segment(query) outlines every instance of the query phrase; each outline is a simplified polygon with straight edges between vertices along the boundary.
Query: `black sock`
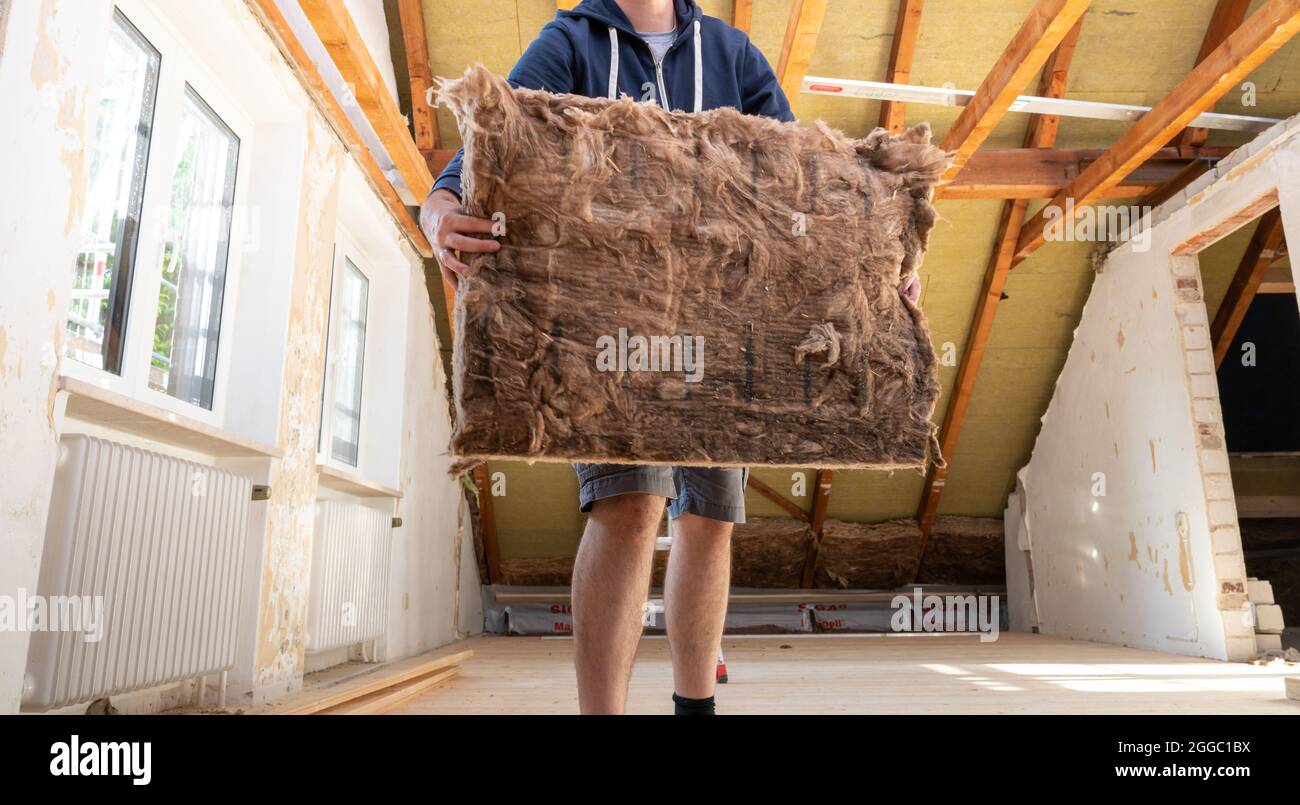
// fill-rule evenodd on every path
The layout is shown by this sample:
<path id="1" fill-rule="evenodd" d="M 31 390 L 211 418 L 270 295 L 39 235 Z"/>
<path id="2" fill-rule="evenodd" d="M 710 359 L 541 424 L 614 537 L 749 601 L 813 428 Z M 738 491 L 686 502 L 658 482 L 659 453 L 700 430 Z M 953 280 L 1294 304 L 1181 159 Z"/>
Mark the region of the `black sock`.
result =
<path id="1" fill-rule="evenodd" d="M 672 698 L 675 706 L 675 715 L 716 715 L 715 708 L 715 700 L 712 696 L 702 699 L 694 699 L 682 697 L 674 693 Z"/>

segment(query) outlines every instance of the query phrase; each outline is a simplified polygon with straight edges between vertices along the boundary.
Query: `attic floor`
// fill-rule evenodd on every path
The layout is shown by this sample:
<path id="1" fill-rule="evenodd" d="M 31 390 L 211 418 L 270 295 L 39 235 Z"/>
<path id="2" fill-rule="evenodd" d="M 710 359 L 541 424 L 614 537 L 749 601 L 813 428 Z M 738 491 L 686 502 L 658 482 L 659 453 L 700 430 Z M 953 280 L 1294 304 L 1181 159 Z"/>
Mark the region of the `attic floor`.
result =
<path id="1" fill-rule="evenodd" d="M 803 714 L 1178 713 L 1300 714 L 1300 703 L 1285 699 L 1283 677 L 1300 674 L 1300 666 L 1278 663 L 1268 666 L 1211 661 L 1101 644 L 1018 633 L 1002 633 L 996 641 L 981 643 L 976 636 L 782 635 L 726 638 L 723 645 L 731 681 L 717 691 L 720 714 Z M 393 714 L 569 714 L 577 712 L 571 638 L 479 636 L 443 648 L 448 651 L 470 648 L 475 652 L 459 677 L 396 710 Z M 641 641 L 631 683 L 628 711 L 637 714 L 670 714 L 671 673 L 667 640 L 648 636 Z"/>

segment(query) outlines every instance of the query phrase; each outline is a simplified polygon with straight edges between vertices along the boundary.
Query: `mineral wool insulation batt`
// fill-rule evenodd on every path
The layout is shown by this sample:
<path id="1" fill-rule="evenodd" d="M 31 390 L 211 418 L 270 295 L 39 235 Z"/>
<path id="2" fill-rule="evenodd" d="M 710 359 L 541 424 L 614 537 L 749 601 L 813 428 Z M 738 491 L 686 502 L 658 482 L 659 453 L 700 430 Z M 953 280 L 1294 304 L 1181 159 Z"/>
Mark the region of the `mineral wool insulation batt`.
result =
<path id="1" fill-rule="evenodd" d="M 456 113 L 464 144 L 463 201 L 470 214 L 498 220 L 502 247 L 497 253 L 468 255 L 472 276 L 457 291 L 454 382 L 457 417 L 451 452 L 463 462 L 491 458 L 697 465 L 791 465 L 857 468 L 919 468 L 938 458 L 931 417 L 939 393 L 934 354 L 921 310 L 899 295 L 900 280 L 918 271 L 935 218 L 932 188 L 948 162 L 925 123 L 897 136 L 880 129 L 857 141 L 818 123 L 810 128 L 720 109 L 688 115 L 625 98 L 613 101 L 513 88 L 480 66 L 443 84 L 438 97 Z"/>

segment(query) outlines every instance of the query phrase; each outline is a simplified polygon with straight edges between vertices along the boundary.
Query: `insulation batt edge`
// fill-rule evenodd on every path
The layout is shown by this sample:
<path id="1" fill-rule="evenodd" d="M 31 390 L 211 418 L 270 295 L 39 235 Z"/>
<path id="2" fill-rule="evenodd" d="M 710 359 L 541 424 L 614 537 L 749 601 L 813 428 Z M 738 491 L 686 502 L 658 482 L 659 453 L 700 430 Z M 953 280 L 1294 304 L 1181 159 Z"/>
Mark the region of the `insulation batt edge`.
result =
<path id="1" fill-rule="evenodd" d="M 460 283 L 454 363 L 457 418 L 451 451 L 464 465 L 487 459 L 626 461 L 708 466 L 797 465 L 850 468 L 922 468 L 939 458 L 931 419 L 939 390 L 928 329 L 919 308 L 899 296 L 898 283 L 918 270 L 935 217 L 932 188 L 949 161 L 924 123 L 899 136 L 880 130 L 856 141 L 819 123 L 807 128 L 719 108 L 701 113 L 667 112 L 654 105 L 514 89 L 479 65 L 457 80 L 441 80 L 438 99 L 457 115 L 465 147 L 464 202 L 469 214 L 499 220 L 502 250 L 468 257 L 472 276 Z M 695 375 L 680 346 L 664 371 L 637 371 L 598 362 L 613 342 L 634 351 L 634 336 L 674 338 L 704 347 Z"/>
<path id="2" fill-rule="evenodd" d="M 819 552 L 814 587 L 825 589 L 896 589 L 908 586 L 913 577 L 921 533 L 914 520 L 896 520 L 867 524 L 828 520 Z M 1000 585 L 1004 581 L 1003 526 L 998 518 L 943 516 L 937 517 L 918 581 L 923 584 Z M 793 519 L 757 517 L 735 526 L 731 539 L 731 583 L 734 588 L 799 589 L 810 536 L 807 523 Z M 568 587 L 575 559 L 573 555 L 513 558 L 502 560 L 502 585 Z M 669 551 L 656 551 L 651 586 L 660 587 L 664 582 Z"/>

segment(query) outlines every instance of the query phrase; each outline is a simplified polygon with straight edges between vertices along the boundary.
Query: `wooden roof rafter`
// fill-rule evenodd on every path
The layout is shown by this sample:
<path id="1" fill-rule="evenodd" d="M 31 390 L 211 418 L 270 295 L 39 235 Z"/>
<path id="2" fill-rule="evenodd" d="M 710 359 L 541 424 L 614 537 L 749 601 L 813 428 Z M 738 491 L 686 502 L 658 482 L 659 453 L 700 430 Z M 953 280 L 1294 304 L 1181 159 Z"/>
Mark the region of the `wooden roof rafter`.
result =
<path id="1" fill-rule="evenodd" d="M 996 311 L 1011 267 L 1014 251 L 1027 211 L 1027 200 L 1018 199 L 1004 203 L 993 253 L 989 260 L 977 305 L 939 435 L 940 452 L 951 462 L 991 333 Z M 1044 97 L 1062 97 L 1065 92 L 1069 70 L 1084 21 L 1081 16 L 1055 49 L 1043 67 L 1039 90 Z M 916 566 L 919 574 L 942 493 L 946 483 L 947 469 L 931 466 L 928 470 L 916 516 L 922 533 Z M 1030 121 L 1024 140 L 1025 149 L 1049 149 L 1055 142 L 1059 127 L 1059 117 L 1052 115 L 1035 115 Z"/>
<path id="2" fill-rule="evenodd" d="M 428 45 L 421 0 L 396 0 L 397 4 L 409 78 L 411 101 L 411 126 L 417 148 L 424 158 L 432 173 L 435 169 L 436 153 L 440 148 L 438 129 L 428 97 L 432 82 Z"/>
<path id="3" fill-rule="evenodd" d="M 1260 217 L 1254 232 L 1211 326 L 1211 338 L 1216 367 L 1221 365 L 1237 333 L 1249 307 L 1258 292 L 1264 276 L 1270 265 L 1284 253 L 1286 247 L 1280 207 L 1274 207 Z"/>
<path id="4" fill-rule="evenodd" d="M 809 533 L 801 582 L 801 588 L 812 588 L 815 581 L 815 572 L 826 518 L 828 513 L 833 471 L 828 468 L 817 471 L 816 477 L 812 510 L 809 520 Z"/>
<path id="5" fill-rule="evenodd" d="M 890 59 L 886 80 L 891 83 L 905 84 L 909 82 L 924 4 L 924 0 L 898 0 L 894 34 L 892 39 Z M 879 126 L 895 133 L 903 132 L 905 124 L 905 103 L 898 101 L 888 100 L 881 103 Z"/>
<path id="6" fill-rule="evenodd" d="M 749 35 L 752 26 L 753 0 L 733 0 L 731 25 Z"/>
<path id="7" fill-rule="evenodd" d="M 971 100 L 963 109 L 946 134 L 941 144 L 944 149 L 953 153 L 953 162 L 942 178 L 947 181 L 952 180 L 1002 119 L 1016 100 L 1021 90 L 1040 69 L 1060 43 L 1069 33 L 1090 5 L 1091 0 L 1038 0 L 989 72 Z"/>
<path id="8" fill-rule="evenodd" d="M 1058 193 L 1023 226 L 1014 261 L 1018 262 L 1029 256 L 1059 230 L 1071 223 L 1062 212 L 1072 208 L 1075 215 L 1103 198 L 1133 170 L 1185 128 L 1189 121 L 1211 106 L 1300 30 L 1300 0 L 1268 0 L 1204 59 L 1156 106 L 1122 135 L 1103 156 Z M 1047 210 L 1058 212 L 1049 223 Z"/>
<path id="9" fill-rule="evenodd" d="M 1195 62 L 1199 64 L 1223 42 L 1231 32 L 1237 28 L 1244 19 L 1251 0 L 1219 0 L 1213 12 Z M 1172 197 L 1212 167 L 1209 161 L 1203 160 L 1189 165 L 1167 183 L 1141 199 L 1139 207 L 1155 207 Z M 1170 142 L 1171 146 L 1182 148 L 1193 148 L 1205 145 L 1210 131 L 1206 128 L 1189 126 Z"/>
<path id="10" fill-rule="evenodd" d="M 776 73 L 780 85 L 792 109 L 796 108 L 804 77 L 808 70 L 824 18 L 828 0 L 794 0 L 788 20 Z"/>
<path id="11" fill-rule="evenodd" d="M 372 127 L 412 196 L 421 202 L 433 184 L 433 177 L 411 134 L 401 113 L 343 0 L 299 0 L 300 7 L 345 81 L 349 86 L 358 106 Z"/>
<path id="12" fill-rule="evenodd" d="M 1217 48 L 1244 20 L 1250 4 L 1250 0 L 1219 0 L 1213 12 L 1195 62 L 1199 64 Z M 1206 143 L 1209 131 L 1203 128 L 1185 128 L 1173 144 L 1181 146 L 1200 146 Z"/>

